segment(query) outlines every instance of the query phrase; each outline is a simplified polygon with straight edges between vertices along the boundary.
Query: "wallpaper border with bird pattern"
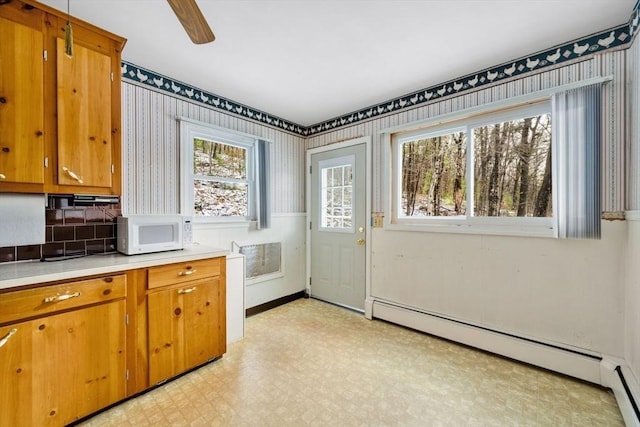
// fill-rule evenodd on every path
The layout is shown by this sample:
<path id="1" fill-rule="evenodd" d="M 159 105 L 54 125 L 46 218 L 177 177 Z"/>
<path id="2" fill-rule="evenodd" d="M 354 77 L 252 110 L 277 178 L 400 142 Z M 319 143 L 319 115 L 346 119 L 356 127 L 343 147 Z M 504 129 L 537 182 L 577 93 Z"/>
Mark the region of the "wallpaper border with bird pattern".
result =
<path id="1" fill-rule="evenodd" d="M 303 126 L 189 85 L 135 65 L 126 61 L 122 62 L 122 77 L 126 80 L 201 104 L 303 137 L 309 137 L 404 110 L 410 109 L 451 96 L 455 96 L 506 80 L 572 61 L 579 60 L 606 50 L 625 47 L 630 43 L 640 27 L 640 0 L 638 0 L 631 15 L 629 23 L 604 31 L 524 57 L 405 95 L 310 126 Z"/>

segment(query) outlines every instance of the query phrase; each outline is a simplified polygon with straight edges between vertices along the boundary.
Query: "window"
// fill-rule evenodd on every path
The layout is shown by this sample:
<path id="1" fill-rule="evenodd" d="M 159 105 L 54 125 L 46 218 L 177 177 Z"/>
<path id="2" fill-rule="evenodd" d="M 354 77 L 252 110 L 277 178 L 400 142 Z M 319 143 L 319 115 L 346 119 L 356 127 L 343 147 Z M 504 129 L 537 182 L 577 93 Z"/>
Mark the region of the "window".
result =
<path id="1" fill-rule="evenodd" d="M 248 217 L 250 212 L 249 197 L 250 182 L 248 172 L 250 165 L 251 148 L 232 144 L 193 138 L 193 191 L 194 195 L 193 216 L 243 217 Z"/>
<path id="2" fill-rule="evenodd" d="M 250 135 L 242 134 L 182 118 L 180 122 L 181 134 L 181 214 L 193 216 L 196 221 L 210 221 L 257 220 L 260 228 L 268 227 L 269 212 L 268 199 L 268 143 Z"/>
<path id="3" fill-rule="evenodd" d="M 353 212 L 352 198 L 353 190 L 353 170 L 355 163 L 355 156 L 349 156 L 341 158 L 318 162 L 321 170 L 321 200 L 320 221 L 321 227 L 327 231 L 353 231 L 353 222 L 352 218 Z"/>
<path id="4" fill-rule="evenodd" d="M 553 230 L 553 180 L 551 112 L 550 101 L 472 117 L 409 132 L 394 134 L 392 139 L 392 223 L 464 229 L 474 228 L 503 234 L 505 225 L 517 234 L 539 233 L 551 235 Z"/>

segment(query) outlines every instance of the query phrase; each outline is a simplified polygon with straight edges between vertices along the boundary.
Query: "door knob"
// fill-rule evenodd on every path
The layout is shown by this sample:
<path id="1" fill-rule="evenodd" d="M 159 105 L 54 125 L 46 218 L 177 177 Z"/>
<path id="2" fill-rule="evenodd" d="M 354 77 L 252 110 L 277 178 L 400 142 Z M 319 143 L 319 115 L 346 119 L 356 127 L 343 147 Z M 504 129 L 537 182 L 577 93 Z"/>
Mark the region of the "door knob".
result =
<path id="1" fill-rule="evenodd" d="M 358 245 L 364 245 L 365 243 L 365 239 L 358 239 L 357 242 Z"/>

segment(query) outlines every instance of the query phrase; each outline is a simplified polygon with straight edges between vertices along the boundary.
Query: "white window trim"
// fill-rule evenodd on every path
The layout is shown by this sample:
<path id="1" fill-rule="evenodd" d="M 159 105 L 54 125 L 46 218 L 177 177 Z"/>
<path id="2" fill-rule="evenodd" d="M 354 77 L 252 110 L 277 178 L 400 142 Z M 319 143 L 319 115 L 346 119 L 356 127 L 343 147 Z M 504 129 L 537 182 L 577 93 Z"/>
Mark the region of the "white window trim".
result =
<path id="1" fill-rule="evenodd" d="M 192 217 L 193 223 L 232 223 L 248 225 L 256 220 L 256 202 L 255 159 L 256 145 L 259 138 L 255 136 L 227 129 L 210 124 L 179 116 L 180 130 L 180 165 L 181 215 Z M 196 216 L 193 209 L 194 203 L 193 189 L 194 185 L 193 162 L 193 141 L 198 138 L 246 148 L 248 161 L 247 170 L 248 198 L 248 213 L 247 217 L 233 216 Z"/>
<path id="2" fill-rule="evenodd" d="M 442 118 L 432 120 L 430 127 L 425 121 L 421 128 L 407 127 L 413 131 L 402 132 L 398 130 L 393 136 L 391 132 L 385 132 L 382 138 L 385 146 L 385 181 L 388 186 L 385 203 L 385 228 L 392 230 L 475 234 L 515 236 L 556 237 L 557 216 L 546 218 L 518 217 L 472 217 L 473 202 L 472 186 L 467 185 L 467 214 L 463 216 L 441 217 L 405 217 L 401 215 L 401 183 L 400 174 L 401 168 L 399 151 L 402 143 L 410 141 L 463 131 L 467 133 L 466 171 L 473 167 L 473 137 L 472 128 L 543 114 L 551 112 L 551 103 L 548 97 L 530 99 L 525 103 L 502 104 L 500 110 L 485 108 L 481 111 L 477 110 L 472 114 L 467 111 L 447 115 L 446 120 Z M 552 174 L 553 195 L 557 190 L 556 173 Z M 552 171 L 556 171 L 556 156 L 552 153 Z"/>

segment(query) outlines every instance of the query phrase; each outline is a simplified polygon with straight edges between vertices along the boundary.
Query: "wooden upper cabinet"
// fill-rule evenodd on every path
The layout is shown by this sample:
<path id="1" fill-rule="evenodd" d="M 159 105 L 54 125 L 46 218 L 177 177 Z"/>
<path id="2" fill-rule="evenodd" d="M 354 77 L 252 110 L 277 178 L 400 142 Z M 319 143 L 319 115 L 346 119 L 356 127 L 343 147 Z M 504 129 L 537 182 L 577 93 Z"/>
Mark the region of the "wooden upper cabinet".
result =
<path id="1" fill-rule="evenodd" d="M 48 192 L 54 193 L 121 194 L 121 53 L 125 39 L 81 21 L 72 18 L 73 36 L 73 57 L 66 56 L 64 39 L 67 16 L 53 16 L 50 12 L 47 16 L 47 32 L 45 38 L 45 47 L 49 53 L 45 69 L 45 109 L 55 111 L 55 115 L 45 115 L 45 123 L 50 131 L 47 155 L 49 163 L 45 178 Z"/>
<path id="2" fill-rule="evenodd" d="M 44 13 L 36 9 L 25 9 L 18 3 L 0 5 L 0 92 L 0 191 L 6 191 L 13 187 L 16 191 L 25 190 L 30 187 L 33 191 L 41 190 L 44 179 L 44 142 L 43 61 L 43 33 L 42 29 Z"/>
<path id="3" fill-rule="evenodd" d="M 64 32 L 67 14 L 33 0 L 14 0 L 0 4 L 0 192 L 72 193 L 93 194 L 121 194 L 121 54 L 125 39 L 83 21 L 71 17 L 74 39 L 74 55 L 70 58 L 64 53 Z"/>
<path id="4" fill-rule="evenodd" d="M 58 142 L 57 146 L 58 162 L 58 183 L 64 185 L 101 187 L 112 188 L 112 168 L 113 164 L 111 126 L 111 58 L 103 53 L 75 44 L 73 57 L 68 57 L 65 52 L 63 39 L 57 38 L 57 78 Z"/>

